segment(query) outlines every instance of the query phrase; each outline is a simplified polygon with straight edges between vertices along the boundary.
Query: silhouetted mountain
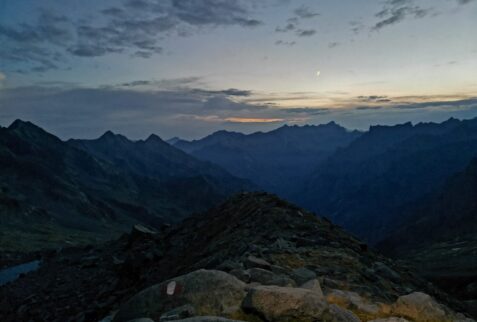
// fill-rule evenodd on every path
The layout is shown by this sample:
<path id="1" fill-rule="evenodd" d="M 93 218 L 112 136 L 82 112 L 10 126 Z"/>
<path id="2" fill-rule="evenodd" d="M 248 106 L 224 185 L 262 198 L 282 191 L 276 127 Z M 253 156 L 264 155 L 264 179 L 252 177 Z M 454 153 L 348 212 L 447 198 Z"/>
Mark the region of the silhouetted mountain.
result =
<path id="1" fill-rule="evenodd" d="M 0 198 L 1 246 L 5 248 L 20 248 L 24 246 L 32 249 L 63 244 L 107 239 L 139 222 L 156 227 L 164 222 L 175 222 L 192 213 L 209 207 L 224 198 L 230 193 L 246 186 L 245 181 L 234 178 L 223 170 L 200 161 L 170 146 L 155 136 L 151 136 L 148 140 L 134 143 L 122 136 L 108 132 L 93 143 L 84 142 L 66 143 L 31 123 L 17 120 L 9 128 L 0 128 Z M 90 152 L 75 146 L 91 146 Z M 104 148 L 104 154 L 99 153 Z"/>
<path id="2" fill-rule="evenodd" d="M 179 141 L 180 141 L 182 140 L 178 137 L 174 137 L 165 141 L 167 142 L 167 143 L 171 145 L 173 145 L 177 143 Z"/>
<path id="3" fill-rule="evenodd" d="M 465 300 L 477 302 L 477 159 L 474 159 L 464 171 L 455 175 L 448 180 L 443 188 L 432 196 L 418 202 L 414 208 L 402 214 L 401 227 L 395 231 L 387 238 L 377 245 L 382 251 L 395 257 L 405 258 L 427 276 L 444 286 L 449 288 Z"/>
<path id="4" fill-rule="evenodd" d="M 220 190 L 227 194 L 245 187 L 251 187 L 246 181 L 237 179 L 221 168 L 211 163 L 198 160 L 186 153 L 170 145 L 154 134 L 150 135 L 146 140 L 132 141 L 123 136 L 108 131 L 102 136 L 95 140 L 69 140 L 68 143 L 91 154 L 100 159 L 105 160 L 123 169 L 125 169 L 138 175 L 157 179 L 164 182 L 173 178 L 188 178 L 201 177 L 212 185 L 217 185 Z"/>
<path id="5" fill-rule="evenodd" d="M 263 193 L 244 193 L 235 196 L 223 204 L 204 213 L 189 217 L 178 225 L 157 232 L 137 225 L 131 233 L 115 241 L 93 247 L 66 249 L 52 256 L 45 256 L 39 270 L 0 288 L 0 314 L 4 321 L 98 321 L 107 316 L 109 321 L 120 322 L 131 321 L 138 318 L 149 318 L 153 321 L 166 321 L 199 316 L 185 321 L 235 321 L 277 322 L 292 321 L 335 321 L 358 322 L 393 317 L 390 321 L 402 321 L 395 317 L 404 317 L 415 322 L 442 321 L 474 321 L 452 311 L 446 304 L 459 311 L 463 309 L 460 303 L 416 275 L 412 271 L 369 249 L 362 243 L 328 221 L 271 195 Z"/>
<path id="6" fill-rule="evenodd" d="M 188 142 L 183 140 L 176 142 L 175 146 L 203 160 L 207 160 L 217 164 L 230 171 L 233 175 L 251 180 L 266 190 L 275 192 L 288 197 L 295 191 L 301 180 L 305 176 L 321 161 L 333 153 L 337 148 L 346 146 L 362 134 L 356 131 L 351 132 L 333 122 L 324 125 L 314 126 L 284 126 L 273 131 L 264 133 L 259 132 L 248 135 L 233 132 L 221 131 L 215 133 L 200 140 Z"/>
<path id="7" fill-rule="evenodd" d="M 327 214 L 332 220 L 371 242 L 379 241 L 395 228 L 395 216 L 401 213 L 408 205 L 440 188 L 449 176 L 465 168 L 471 159 L 477 155 L 477 119 L 462 121 L 451 119 L 441 124 L 429 123 L 421 123 L 414 126 L 409 123 L 393 126 L 379 126 L 373 127 L 347 147 L 339 150 L 317 167 L 300 194 L 296 198 L 301 204 L 321 213 Z"/>
<path id="8" fill-rule="evenodd" d="M 386 244 L 390 245 L 389 251 L 395 250 L 395 254 L 412 251 L 417 246 L 430 246 L 439 242 L 444 242 L 452 240 L 463 240 L 467 238 L 474 239 L 477 233 L 477 159 L 474 159 L 464 171 L 453 176 L 449 179 L 441 190 L 432 196 L 420 201 L 416 207 L 412 209 L 411 214 L 403 214 L 401 221 L 405 225 L 395 231 L 395 233 L 380 244 L 384 246 Z"/>

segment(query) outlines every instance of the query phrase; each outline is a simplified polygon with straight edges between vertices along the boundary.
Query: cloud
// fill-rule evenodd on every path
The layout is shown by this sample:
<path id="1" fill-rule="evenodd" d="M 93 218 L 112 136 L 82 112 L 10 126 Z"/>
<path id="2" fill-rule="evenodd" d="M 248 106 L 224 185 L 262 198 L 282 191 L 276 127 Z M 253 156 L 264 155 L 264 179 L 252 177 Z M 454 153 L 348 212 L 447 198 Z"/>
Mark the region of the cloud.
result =
<path id="1" fill-rule="evenodd" d="M 362 22 L 358 21 L 350 21 L 349 24 L 351 26 L 351 30 L 354 34 L 358 34 L 366 28 L 366 27 Z"/>
<path id="2" fill-rule="evenodd" d="M 116 87 L 142 88 L 167 89 L 174 89 L 186 87 L 193 85 L 197 85 L 201 84 L 202 78 L 194 76 L 193 77 L 175 78 L 171 79 L 151 80 L 139 80 L 123 83 L 116 85 Z"/>
<path id="3" fill-rule="evenodd" d="M 165 90 L 174 91 L 187 91 L 194 94 L 205 96 L 216 96 L 247 97 L 252 95 L 252 91 L 232 88 L 221 90 L 212 90 L 195 87 L 204 85 L 201 77 L 183 77 L 185 78 L 180 78 L 156 80 L 138 80 L 119 84 L 111 86 L 105 86 L 105 88 L 109 88 L 116 89 L 121 88 L 143 90 L 154 90 L 161 91 Z"/>
<path id="4" fill-rule="evenodd" d="M 290 47 L 296 45 L 296 41 L 289 41 L 277 40 L 275 43 L 275 45 L 280 46 L 286 46 Z"/>
<path id="5" fill-rule="evenodd" d="M 338 42 L 331 42 L 329 43 L 328 44 L 328 48 L 335 48 L 339 46 L 341 44 Z"/>
<path id="6" fill-rule="evenodd" d="M 296 29 L 296 25 L 293 23 L 288 23 L 286 26 L 282 27 L 276 27 L 275 31 L 278 32 L 283 32 L 281 33 L 292 31 Z"/>
<path id="7" fill-rule="evenodd" d="M 358 96 L 358 100 L 362 102 L 377 103 L 389 103 L 393 101 L 388 97 L 386 96 L 373 95 L 369 95 L 371 96 Z"/>
<path id="8" fill-rule="evenodd" d="M 348 127 L 365 128 L 373 123 L 388 124 L 412 120 L 441 120 L 451 116 L 460 117 L 477 116 L 477 98 L 457 99 L 438 97 L 406 97 L 388 98 L 378 95 L 365 96 L 348 99 L 342 107 L 303 105 L 308 107 L 280 107 L 272 102 L 294 101 L 298 98 L 315 100 L 317 95 L 308 97 L 308 93 L 289 93 L 289 97 L 277 97 L 272 94 L 263 94 L 262 100 L 255 98 L 259 94 L 237 89 L 220 89 L 214 90 L 182 87 L 141 90 L 134 86 L 122 87 L 83 88 L 73 84 L 50 84 L 50 86 L 40 86 L 4 88 L 0 97 L 0 124 L 7 125 L 17 118 L 33 121 L 48 130 L 64 138 L 75 137 L 96 137 L 109 130 L 124 134 L 132 138 L 145 138 L 152 132 L 164 137 L 180 136 L 187 138 L 195 138 L 220 129 L 236 130 L 246 132 L 271 129 L 284 123 L 313 124 L 336 120 Z M 383 99 L 391 99 L 391 103 L 375 103 Z M 171 84 L 181 83 L 180 79 L 170 81 Z M 362 101 L 370 101 L 368 107 Z M 325 102 L 333 103 L 331 98 Z"/>
<path id="9" fill-rule="evenodd" d="M 163 43 L 165 38 L 176 36 L 185 36 L 211 28 L 233 26 L 251 28 L 260 26 L 263 22 L 253 17 L 252 11 L 254 2 L 249 0 L 234 1 L 220 0 L 166 0 L 162 1 L 148 0 L 126 0 L 121 5 L 100 9 L 88 16 L 72 18 L 44 9 L 40 10 L 37 16 L 28 22 L 11 25 L 0 23 L 0 41 L 2 45 L 0 60 L 7 62 L 11 71 L 32 72 L 41 72 L 64 67 L 72 57 L 92 58 L 111 54 L 128 54 L 132 57 L 147 58 L 164 52 Z"/>
<path id="10" fill-rule="evenodd" d="M 280 109 L 283 111 L 287 113 L 294 114 L 302 114 L 307 116 L 318 115 L 327 113 L 331 111 L 329 108 L 316 108 L 318 107 L 312 108 L 308 107 L 305 107 L 301 108 L 288 108 Z"/>
<path id="11" fill-rule="evenodd" d="M 475 0 L 457 0 L 458 4 L 463 5 L 468 4 L 472 2 L 475 2 Z"/>
<path id="12" fill-rule="evenodd" d="M 4 73 L 0 72 L 0 82 L 1 82 L 5 81 L 7 77 L 6 76 Z"/>
<path id="13" fill-rule="evenodd" d="M 296 15 L 300 18 L 304 19 L 308 19 L 313 18 L 320 15 L 319 13 L 314 12 L 309 8 L 305 6 L 302 6 L 294 10 L 295 15 Z"/>
<path id="14" fill-rule="evenodd" d="M 402 109 L 418 109 L 441 108 L 477 108 L 477 98 L 467 98 L 469 99 L 451 100 L 436 101 L 417 103 L 411 102 L 407 103 L 399 104 L 394 105 L 393 108 Z"/>
<path id="15" fill-rule="evenodd" d="M 413 0 L 388 0 L 380 11 L 375 14 L 375 17 L 380 19 L 372 28 L 372 30 L 377 31 L 389 26 L 396 24 L 403 21 L 408 18 L 413 18 L 417 19 L 425 17 L 433 10 L 430 8 L 425 9 L 417 5 L 414 5 Z"/>
<path id="16" fill-rule="evenodd" d="M 301 30 L 301 29 L 296 31 L 296 35 L 300 37 L 309 37 L 314 35 L 318 32 L 314 29 L 313 29 Z"/>
<path id="17" fill-rule="evenodd" d="M 214 90 L 195 88 L 156 89 L 138 90 L 136 86 L 143 86 L 143 82 L 130 82 L 135 86 L 128 86 L 93 88 L 83 88 L 72 85 L 58 86 L 37 86 L 10 88 L 3 89 L 0 98 L 0 124 L 7 124 L 17 118 L 33 121 L 65 138 L 74 137 L 94 137 L 109 129 L 123 133 L 134 138 L 144 137 L 153 132 L 167 137 L 177 135 L 192 137 L 208 134 L 213 126 L 216 130 L 235 124 L 245 124 L 242 126 L 258 126 L 262 124 L 275 124 L 281 122 L 295 122 L 298 118 L 303 119 L 308 116 L 305 110 L 298 116 L 265 104 L 246 102 L 242 100 L 253 94 L 249 91 L 238 89 L 222 89 Z"/>
<path id="18" fill-rule="evenodd" d="M 286 121 L 285 119 L 281 118 L 253 118 L 235 117 L 228 117 L 230 118 L 225 118 L 225 121 L 233 123 L 278 123 Z"/>

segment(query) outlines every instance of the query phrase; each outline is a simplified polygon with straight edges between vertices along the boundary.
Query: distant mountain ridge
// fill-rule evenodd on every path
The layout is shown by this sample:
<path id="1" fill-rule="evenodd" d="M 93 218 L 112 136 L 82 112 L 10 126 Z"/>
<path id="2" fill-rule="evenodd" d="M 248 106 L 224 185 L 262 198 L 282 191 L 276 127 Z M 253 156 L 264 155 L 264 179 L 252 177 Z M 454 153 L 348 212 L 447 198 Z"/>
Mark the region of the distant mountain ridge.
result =
<path id="1" fill-rule="evenodd" d="M 125 137 L 108 132 L 97 140 L 64 142 L 30 122 L 17 120 L 7 128 L 0 128 L 0 214 L 1 230 L 0 247 L 20 247 L 43 248 L 71 242 L 88 242 L 107 239 L 129 229 L 132 224 L 141 223 L 157 227 L 163 223 L 178 221 L 191 213 L 204 210 L 227 197 L 231 193 L 254 187 L 245 181 L 235 178 L 218 167 L 198 160 L 172 147 L 154 135 L 144 141 L 132 142 Z"/>
<path id="2" fill-rule="evenodd" d="M 332 220 L 371 242 L 376 242 L 383 238 L 395 228 L 394 220 L 408 205 L 440 188 L 448 177 L 461 170 L 477 155 L 477 119 L 461 121 L 454 119 L 441 123 L 421 123 L 414 125 L 410 123 L 393 126 L 379 126 L 373 127 L 345 148 L 340 149 L 325 161 L 317 166 L 297 198 L 300 204 L 320 213 L 327 214 Z"/>
<path id="3" fill-rule="evenodd" d="M 419 248 L 427 248 L 437 244 L 455 241 L 462 244 L 466 240 L 477 240 L 477 158 L 472 160 L 465 170 L 454 175 L 448 179 L 443 187 L 430 196 L 416 203 L 415 207 L 403 215 L 400 226 L 389 236 L 378 245 L 388 253 L 395 255 L 403 255 L 408 254 Z"/>
<path id="4" fill-rule="evenodd" d="M 199 140 L 190 141 L 180 140 L 176 142 L 174 146 L 200 159 L 209 161 L 219 165 L 237 177 L 247 178 L 266 190 L 278 193 L 283 196 L 291 196 L 299 183 L 308 172 L 337 149 L 346 146 L 362 134 L 357 131 L 349 131 L 334 122 L 322 125 L 288 126 L 286 125 L 270 132 L 258 132 L 246 135 L 241 133 L 224 131 L 219 131 Z"/>
<path id="5" fill-rule="evenodd" d="M 405 259 L 419 269 L 422 274 L 468 303 L 477 309 L 477 236 L 477 159 L 473 159 L 465 170 L 454 175 L 446 181 L 445 185 L 431 196 L 417 202 L 413 208 L 403 212 L 400 224 L 393 232 L 377 245 L 380 250 L 391 256 Z"/>

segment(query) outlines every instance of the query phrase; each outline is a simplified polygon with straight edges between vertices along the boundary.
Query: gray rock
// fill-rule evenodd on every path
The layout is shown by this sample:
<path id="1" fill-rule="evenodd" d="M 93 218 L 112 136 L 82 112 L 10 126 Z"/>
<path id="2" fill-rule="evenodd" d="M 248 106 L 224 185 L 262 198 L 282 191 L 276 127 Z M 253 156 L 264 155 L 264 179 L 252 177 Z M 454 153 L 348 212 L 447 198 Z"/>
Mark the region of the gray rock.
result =
<path id="1" fill-rule="evenodd" d="M 356 292 L 345 291 L 333 289 L 329 291 L 326 295 L 326 299 L 328 303 L 337 305 L 346 309 L 353 308 L 353 310 L 372 315 L 379 313 L 381 308 L 377 304 L 369 303 L 365 300 Z"/>
<path id="2" fill-rule="evenodd" d="M 392 310 L 393 314 L 409 318 L 417 322 L 451 321 L 450 317 L 448 316 L 444 307 L 438 303 L 430 296 L 424 293 L 419 292 L 415 292 L 408 295 L 399 297 L 395 304 L 393 304 Z"/>
<path id="3" fill-rule="evenodd" d="M 241 264 L 238 263 L 230 260 L 226 260 L 219 265 L 217 267 L 218 270 L 223 270 L 221 271 L 229 272 L 236 269 L 242 269 L 242 268 Z"/>
<path id="4" fill-rule="evenodd" d="M 300 286 L 302 288 L 308 289 L 314 292 L 321 297 L 324 298 L 324 295 L 320 285 L 320 282 L 316 279 L 312 279 L 305 283 Z"/>
<path id="5" fill-rule="evenodd" d="M 244 322 L 246 321 L 232 320 L 220 317 L 210 316 L 196 316 L 198 317 L 193 317 L 175 321 L 178 322 Z"/>
<path id="6" fill-rule="evenodd" d="M 270 270 L 271 266 L 271 264 L 265 260 L 251 255 L 252 256 L 248 256 L 244 263 L 246 268 L 260 268 Z"/>
<path id="7" fill-rule="evenodd" d="M 251 312 L 263 317 L 268 321 L 274 321 L 278 322 L 285 321 L 300 321 L 309 322 L 319 320 L 328 307 L 325 301 L 315 293 L 309 290 L 300 288 L 292 288 L 273 286 L 257 286 L 251 288 L 248 293 L 242 304 L 243 309 L 247 312 Z"/>
<path id="8" fill-rule="evenodd" d="M 352 312 L 338 306 L 334 304 L 330 305 L 328 310 L 326 314 L 325 315 L 323 320 L 329 322 L 361 322 L 361 320 Z"/>
<path id="9" fill-rule="evenodd" d="M 288 269 L 281 266 L 276 265 L 272 265 L 270 268 L 271 271 L 277 274 L 288 275 L 292 272 Z"/>
<path id="10" fill-rule="evenodd" d="M 248 270 L 250 277 L 250 282 L 256 282 L 265 285 L 287 286 L 291 287 L 296 286 L 295 282 L 287 276 L 283 275 L 276 274 L 270 271 L 258 268 L 252 268 Z"/>
<path id="11" fill-rule="evenodd" d="M 251 277 L 250 271 L 248 270 L 239 269 L 235 269 L 229 272 L 229 273 L 245 283 L 250 283 Z"/>
<path id="12" fill-rule="evenodd" d="M 162 314 L 183 305 L 190 304 L 198 315 L 228 316 L 240 310 L 240 305 L 246 294 L 245 289 L 245 284 L 233 276 L 221 271 L 207 270 L 200 270 L 172 279 L 148 288 L 137 294 L 126 303 L 121 306 L 113 321 L 116 322 L 124 322 L 136 318 L 143 317 L 147 317 L 158 320 Z"/>
<path id="13" fill-rule="evenodd" d="M 193 307 L 191 305 L 187 304 L 174 309 L 163 314 L 161 316 L 159 321 L 161 322 L 179 320 L 177 319 L 182 319 L 190 317 L 195 316 L 195 311 Z"/>
<path id="14" fill-rule="evenodd" d="M 393 281 L 400 281 L 400 275 L 395 271 L 382 262 L 375 262 L 373 266 L 375 273 L 387 279 L 389 279 Z"/>
<path id="15" fill-rule="evenodd" d="M 142 238 L 147 238 L 154 237 L 158 233 L 140 224 L 136 224 L 132 229 L 130 237 L 132 241 L 133 240 L 134 240 Z"/>
<path id="16" fill-rule="evenodd" d="M 292 277 L 296 282 L 299 285 L 303 284 L 311 280 L 316 278 L 316 273 L 304 267 L 299 268 L 295 269 L 292 272 Z"/>
<path id="17" fill-rule="evenodd" d="M 403 318 L 397 317 L 391 317 L 387 318 L 377 319 L 369 321 L 370 322 L 409 322 L 409 320 Z"/>

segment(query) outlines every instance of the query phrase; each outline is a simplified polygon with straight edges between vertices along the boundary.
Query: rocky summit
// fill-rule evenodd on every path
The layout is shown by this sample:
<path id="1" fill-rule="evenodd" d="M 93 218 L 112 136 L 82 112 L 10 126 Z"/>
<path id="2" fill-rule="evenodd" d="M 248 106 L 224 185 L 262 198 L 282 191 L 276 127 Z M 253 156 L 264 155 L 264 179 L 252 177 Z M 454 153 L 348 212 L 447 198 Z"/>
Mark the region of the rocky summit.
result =
<path id="1" fill-rule="evenodd" d="M 155 230 L 139 225 L 118 240 L 101 245 L 78 248 L 68 248 L 52 253 L 41 253 L 41 268 L 0 288 L 0 315 L 3 321 L 62 321 L 140 322 L 187 321 L 191 322 L 234 321 L 317 321 L 340 322 L 350 321 L 397 322 L 468 322 L 473 321 L 460 303 L 421 278 L 411 270 L 375 252 L 337 226 L 322 218 L 266 193 L 241 193 L 208 212 L 190 217 L 178 225 Z"/>

